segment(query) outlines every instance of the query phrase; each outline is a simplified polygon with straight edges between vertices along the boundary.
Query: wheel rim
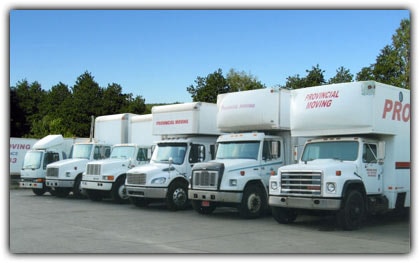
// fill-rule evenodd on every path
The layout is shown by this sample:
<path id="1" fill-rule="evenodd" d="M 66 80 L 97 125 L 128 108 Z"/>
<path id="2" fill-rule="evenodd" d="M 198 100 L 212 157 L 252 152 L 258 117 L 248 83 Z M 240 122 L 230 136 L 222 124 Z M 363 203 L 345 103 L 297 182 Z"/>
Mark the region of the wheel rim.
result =
<path id="1" fill-rule="evenodd" d="M 126 192 L 126 190 L 125 185 L 121 185 L 118 190 L 118 195 L 119 195 L 121 199 L 127 199 L 129 198 Z"/>
<path id="2" fill-rule="evenodd" d="M 254 213 L 258 212 L 261 208 L 261 197 L 258 195 L 254 193 L 249 196 L 247 205 L 250 212 Z"/>
<path id="3" fill-rule="evenodd" d="M 361 201 L 357 198 L 353 198 L 351 201 L 349 208 L 349 219 L 353 222 L 359 221 L 362 214 L 362 208 Z"/>
<path id="4" fill-rule="evenodd" d="M 186 192 L 185 190 L 181 188 L 178 188 L 174 191 L 173 196 L 173 201 L 177 206 L 181 206 L 186 202 L 187 196 Z"/>

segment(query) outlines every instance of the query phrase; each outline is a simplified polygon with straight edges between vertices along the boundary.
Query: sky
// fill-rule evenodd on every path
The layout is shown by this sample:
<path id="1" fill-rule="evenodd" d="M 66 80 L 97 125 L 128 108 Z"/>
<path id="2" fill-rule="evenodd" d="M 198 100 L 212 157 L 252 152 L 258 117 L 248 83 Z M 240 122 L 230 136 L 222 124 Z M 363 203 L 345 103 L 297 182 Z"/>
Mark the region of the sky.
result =
<path id="1" fill-rule="evenodd" d="M 30 83 L 37 81 L 45 91 L 62 82 L 71 88 L 83 72 L 89 72 L 101 88 L 113 83 L 121 85 L 123 93 L 131 93 L 135 96 L 142 96 L 146 103 L 192 102 L 191 95 L 187 90 L 187 86 L 194 85 L 197 77 L 205 77 L 221 68 L 225 77 L 230 69 L 251 75 L 267 87 L 285 84 L 289 76 L 306 76 L 307 71 L 318 65 L 327 80 L 334 76 L 338 68 L 345 67 L 355 76 L 363 68 L 375 63 L 377 57 L 385 46 L 392 44 L 392 36 L 398 28 L 402 19 L 410 18 L 411 10 L 407 8 L 400 10 L 391 9 L 379 10 L 258 10 L 253 9 L 241 10 L 41 10 L 26 10 L 22 8 L 12 8 L 8 10 L 9 20 L 9 86 L 15 86 L 19 81 L 26 80 Z"/>

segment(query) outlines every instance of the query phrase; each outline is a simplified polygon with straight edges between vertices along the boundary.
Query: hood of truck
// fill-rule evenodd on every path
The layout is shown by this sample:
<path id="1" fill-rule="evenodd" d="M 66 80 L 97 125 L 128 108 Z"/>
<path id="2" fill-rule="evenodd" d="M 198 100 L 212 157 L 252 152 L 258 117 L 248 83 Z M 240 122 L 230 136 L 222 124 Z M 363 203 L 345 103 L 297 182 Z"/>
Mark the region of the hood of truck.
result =
<path id="1" fill-rule="evenodd" d="M 80 169 L 79 165 L 80 166 L 85 166 L 89 160 L 87 159 L 76 158 L 74 159 L 66 159 L 62 160 L 52 163 L 47 166 L 49 168 L 61 168 L 72 167 L 76 166 Z"/>
<path id="2" fill-rule="evenodd" d="M 172 165 L 172 169 L 171 170 L 168 163 L 150 163 L 148 164 L 142 165 L 131 169 L 127 172 L 133 174 L 146 174 L 149 178 L 150 176 L 152 177 L 156 175 L 163 175 L 161 174 L 168 175 L 169 170 L 176 172 L 175 171 L 174 167 L 175 169 L 179 171 L 183 171 L 182 166 L 181 167 L 177 165 Z"/>
<path id="3" fill-rule="evenodd" d="M 279 168 L 279 172 L 294 171 L 317 171 L 322 172 L 325 174 L 335 174 L 336 171 L 341 171 L 342 173 L 346 173 L 350 172 L 352 174 L 357 171 L 357 167 L 355 163 L 346 161 L 342 161 L 333 159 L 316 159 L 318 160 L 308 161 L 305 163 L 301 162 L 301 163 L 283 166 Z"/>
<path id="4" fill-rule="evenodd" d="M 225 172 L 229 172 L 242 170 L 251 169 L 258 167 L 260 164 L 260 162 L 256 160 L 250 159 L 218 159 L 216 160 L 210 162 L 212 162 L 223 163 Z"/>

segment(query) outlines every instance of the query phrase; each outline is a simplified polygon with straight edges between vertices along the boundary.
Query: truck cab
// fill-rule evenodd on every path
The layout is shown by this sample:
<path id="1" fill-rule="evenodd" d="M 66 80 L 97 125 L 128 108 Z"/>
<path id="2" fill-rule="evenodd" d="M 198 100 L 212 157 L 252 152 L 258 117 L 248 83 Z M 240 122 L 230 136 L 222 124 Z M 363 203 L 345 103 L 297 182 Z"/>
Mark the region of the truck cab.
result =
<path id="1" fill-rule="evenodd" d="M 128 202 L 128 196 L 127 196 L 124 184 L 127 171 L 132 168 L 149 162 L 151 153 L 151 146 L 142 146 L 134 144 L 117 144 L 113 146 L 109 159 L 107 159 L 88 162 L 84 173 L 83 174 L 81 185 L 82 190 L 86 191 L 87 196 L 92 200 L 99 201 L 106 197 L 110 196 L 116 203 L 124 203 Z"/>
<path id="2" fill-rule="evenodd" d="M 54 195 L 55 193 L 52 189 L 45 184 L 46 173 L 47 165 L 67 158 L 67 154 L 65 152 L 65 145 L 64 138 L 60 135 L 48 135 L 34 144 L 32 149 L 28 151 L 25 155 L 22 168 L 20 174 L 21 181 L 19 183 L 19 187 L 24 188 L 31 188 L 35 195 L 42 195 L 47 191 Z"/>
<path id="3" fill-rule="evenodd" d="M 205 163 L 197 163 L 193 168 L 189 193 L 189 197 L 192 201 L 193 208 L 198 212 L 204 214 L 210 213 L 218 206 L 228 206 L 237 207 L 242 217 L 247 218 L 255 218 L 261 216 L 263 212 L 267 209 L 268 184 L 270 175 L 277 172 L 277 169 L 284 164 L 284 146 L 283 138 L 279 136 L 272 136 L 259 132 L 253 133 L 238 133 L 222 135 L 217 139 L 217 152 L 215 160 Z"/>
<path id="4" fill-rule="evenodd" d="M 157 143 L 149 164 L 133 168 L 128 171 L 125 184 L 127 193 L 131 202 L 138 207 L 143 207 L 154 201 L 160 201 L 165 200 L 168 208 L 172 210 L 176 210 L 185 209 L 189 203 L 187 190 L 188 192 L 189 177 L 193 164 L 214 159 L 214 152 L 216 136 L 172 136 L 158 142 Z"/>
<path id="5" fill-rule="evenodd" d="M 89 161 L 105 159 L 110 157 L 111 145 L 107 144 L 101 144 L 93 142 L 86 143 L 75 143 L 72 148 L 71 154 L 69 159 L 63 160 L 47 165 L 46 185 L 54 190 L 57 197 L 66 197 L 71 191 L 75 197 L 84 197 L 85 195 L 81 188 L 81 183 L 83 172 L 85 171 L 86 165 Z"/>

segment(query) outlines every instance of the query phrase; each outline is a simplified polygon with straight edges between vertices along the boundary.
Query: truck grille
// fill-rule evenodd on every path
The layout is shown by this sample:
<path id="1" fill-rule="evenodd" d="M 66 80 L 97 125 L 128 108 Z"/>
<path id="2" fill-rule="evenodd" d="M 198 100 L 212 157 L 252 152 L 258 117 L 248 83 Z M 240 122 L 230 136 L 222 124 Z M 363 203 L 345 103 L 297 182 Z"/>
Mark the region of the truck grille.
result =
<path id="1" fill-rule="evenodd" d="M 47 172 L 46 176 L 49 177 L 58 177 L 59 172 L 59 168 L 47 168 Z"/>
<path id="2" fill-rule="evenodd" d="M 314 171 L 310 172 L 304 171 L 289 171 L 285 172 L 281 172 L 281 194 L 296 195 L 317 196 L 321 195 L 322 176 L 322 172 Z"/>
<path id="3" fill-rule="evenodd" d="M 101 173 L 101 165 L 99 164 L 89 164 L 88 163 L 87 168 L 86 174 L 91 175 L 100 175 Z"/>
<path id="4" fill-rule="evenodd" d="M 127 184 L 140 185 L 145 185 L 146 183 L 146 174 L 142 173 L 141 174 L 133 173 L 127 173 L 126 177 L 127 183 Z"/>
<path id="5" fill-rule="evenodd" d="M 193 172 L 192 184 L 194 189 L 208 189 L 217 190 L 218 177 L 218 173 L 219 172 L 215 171 L 198 170 Z"/>

